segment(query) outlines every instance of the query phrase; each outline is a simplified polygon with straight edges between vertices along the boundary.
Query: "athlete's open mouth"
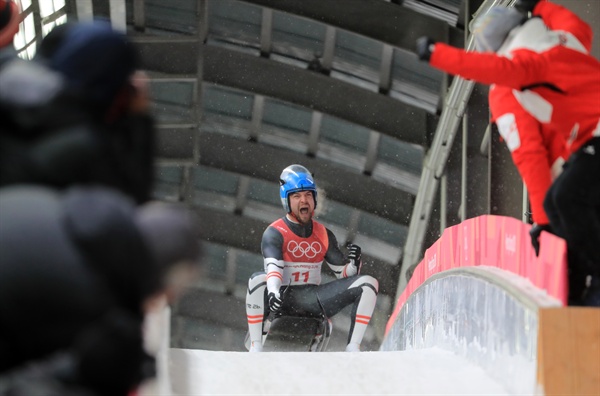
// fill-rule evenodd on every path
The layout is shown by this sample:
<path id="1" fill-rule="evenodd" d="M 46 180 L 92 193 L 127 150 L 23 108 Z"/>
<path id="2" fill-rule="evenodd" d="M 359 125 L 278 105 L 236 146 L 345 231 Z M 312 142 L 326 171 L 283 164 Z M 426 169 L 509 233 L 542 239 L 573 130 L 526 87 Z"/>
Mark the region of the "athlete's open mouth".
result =
<path id="1" fill-rule="evenodd" d="M 309 212 L 309 208 L 301 208 L 300 211 L 301 214 L 308 214 Z"/>

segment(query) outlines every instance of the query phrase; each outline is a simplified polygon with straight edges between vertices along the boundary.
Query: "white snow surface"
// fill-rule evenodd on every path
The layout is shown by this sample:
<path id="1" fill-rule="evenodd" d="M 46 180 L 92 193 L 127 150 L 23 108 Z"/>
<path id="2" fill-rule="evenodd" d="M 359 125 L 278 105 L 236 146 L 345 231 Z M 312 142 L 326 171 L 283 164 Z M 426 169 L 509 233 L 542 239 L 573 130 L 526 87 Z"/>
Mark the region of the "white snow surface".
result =
<path id="1" fill-rule="evenodd" d="M 226 352 L 183 349 L 170 349 L 170 377 L 173 395 L 394 395 L 510 395 L 507 391 L 480 368 L 454 353 L 436 348 L 418 350 L 383 352 L 322 352 L 318 353 L 298 352 L 270 352 L 266 353 Z"/>

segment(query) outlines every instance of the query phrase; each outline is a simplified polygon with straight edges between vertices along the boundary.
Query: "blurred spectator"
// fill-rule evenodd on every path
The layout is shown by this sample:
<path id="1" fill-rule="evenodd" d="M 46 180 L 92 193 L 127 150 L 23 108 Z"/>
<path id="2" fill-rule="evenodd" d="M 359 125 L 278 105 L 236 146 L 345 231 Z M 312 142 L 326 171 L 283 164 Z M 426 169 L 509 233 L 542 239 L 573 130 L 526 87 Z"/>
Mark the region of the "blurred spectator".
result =
<path id="1" fill-rule="evenodd" d="M 146 378 L 153 375 L 153 359 L 144 352 L 142 328 L 145 305 L 160 292 L 175 298 L 198 274 L 200 255 L 199 228 L 191 213 L 178 206 L 160 203 L 149 203 L 140 207 L 127 197 L 113 190 L 101 188 L 71 188 L 61 192 L 38 186 L 10 186 L 0 190 L 0 333 L 0 394 L 29 395 L 63 395 L 67 394 L 125 395 Z"/>
<path id="2" fill-rule="evenodd" d="M 61 24 L 44 38 L 34 62 L 11 57 L 0 70 L 0 264 L 0 395 L 126 395 L 154 371 L 153 359 L 144 351 L 142 325 L 146 311 L 160 294 L 173 301 L 185 286 L 197 276 L 200 251 L 198 227 L 191 213 L 178 206 L 150 202 L 153 177 L 153 121 L 148 112 L 149 99 L 146 78 L 137 69 L 135 50 L 124 34 L 113 31 L 108 22 Z"/>
<path id="3" fill-rule="evenodd" d="M 550 223 L 547 229 L 566 239 L 569 253 L 569 304 L 596 305 L 589 301 L 582 301 L 586 278 L 591 275 L 600 294 L 600 232 L 600 155 L 597 155 L 600 135 L 600 62 L 588 54 L 592 39 L 591 27 L 567 9 L 548 1 L 520 0 L 515 3 L 520 11 L 532 12 L 535 17 L 527 19 L 517 10 L 497 6 L 481 17 L 480 28 L 473 31 L 481 46 L 498 52 L 474 53 L 455 48 L 442 43 L 434 43 L 426 37 L 418 40 L 418 51 L 421 58 L 429 60 L 430 64 L 447 72 L 483 83 L 500 85 L 510 88 L 522 107 L 546 128 L 562 135 L 565 140 L 565 157 L 569 157 L 562 173 L 551 186 L 544 201 L 544 207 Z M 535 246 L 541 229 L 534 227 L 532 231 L 532 242 Z"/>
<path id="4" fill-rule="evenodd" d="M 147 80 L 142 73 L 136 72 L 137 60 L 134 46 L 125 35 L 114 31 L 108 22 L 97 21 L 92 23 L 70 23 L 56 27 L 43 40 L 33 63 L 16 58 L 5 64 L 0 73 L 0 186 L 18 183 L 32 183 L 64 188 L 73 184 L 100 184 L 116 188 L 128 194 L 141 203 L 150 199 L 153 177 L 154 125 L 148 110 L 149 105 Z"/>

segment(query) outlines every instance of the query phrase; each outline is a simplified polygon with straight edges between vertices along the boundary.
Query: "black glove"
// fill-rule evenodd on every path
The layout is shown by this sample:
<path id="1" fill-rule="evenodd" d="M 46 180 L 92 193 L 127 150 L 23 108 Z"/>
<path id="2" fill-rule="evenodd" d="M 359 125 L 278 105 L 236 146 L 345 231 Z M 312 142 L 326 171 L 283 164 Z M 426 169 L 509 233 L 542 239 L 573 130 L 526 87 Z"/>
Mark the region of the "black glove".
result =
<path id="1" fill-rule="evenodd" d="M 426 36 L 421 36 L 423 37 L 418 38 L 416 42 L 416 51 L 418 56 L 420 60 L 424 60 L 429 62 L 435 43 L 431 38 Z"/>
<path id="2" fill-rule="evenodd" d="M 268 298 L 269 308 L 271 312 L 276 313 L 281 309 L 282 303 L 282 298 L 281 298 L 279 293 L 269 292 L 268 294 Z"/>
<path id="3" fill-rule="evenodd" d="M 535 7 L 540 0 L 517 0 L 514 5 L 514 8 L 521 12 L 525 13 L 532 12 Z"/>
<path id="4" fill-rule="evenodd" d="M 551 226 L 548 224 L 538 225 L 540 224 L 533 224 L 533 225 L 529 232 L 531 237 L 531 242 L 535 250 L 537 257 L 539 254 L 540 245 L 539 241 L 539 237 L 542 231 L 546 231 L 552 233 L 553 233 Z"/>
<path id="5" fill-rule="evenodd" d="M 357 245 L 350 243 L 347 244 L 348 254 L 348 259 L 353 266 L 357 269 L 357 273 L 361 272 L 360 271 L 361 265 L 361 248 Z"/>

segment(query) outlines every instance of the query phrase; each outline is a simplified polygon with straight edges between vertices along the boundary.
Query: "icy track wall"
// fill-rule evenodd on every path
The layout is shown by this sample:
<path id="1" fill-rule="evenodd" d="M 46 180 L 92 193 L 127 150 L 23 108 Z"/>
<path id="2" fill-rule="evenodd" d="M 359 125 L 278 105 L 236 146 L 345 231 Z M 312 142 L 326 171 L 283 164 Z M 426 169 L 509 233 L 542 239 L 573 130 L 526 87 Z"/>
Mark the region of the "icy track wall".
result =
<path id="1" fill-rule="evenodd" d="M 531 394 L 535 391 L 538 323 L 538 307 L 559 307 L 566 302 L 566 247 L 563 240 L 547 233 L 542 234 L 540 255 L 536 257 L 530 242 L 529 232 L 530 226 L 516 219 L 498 216 L 480 216 L 445 230 L 441 238 L 428 249 L 399 299 L 387 325 L 385 338 L 380 350 L 391 351 L 438 347 L 453 351 L 478 365 L 504 385 L 513 394 Z"/>

